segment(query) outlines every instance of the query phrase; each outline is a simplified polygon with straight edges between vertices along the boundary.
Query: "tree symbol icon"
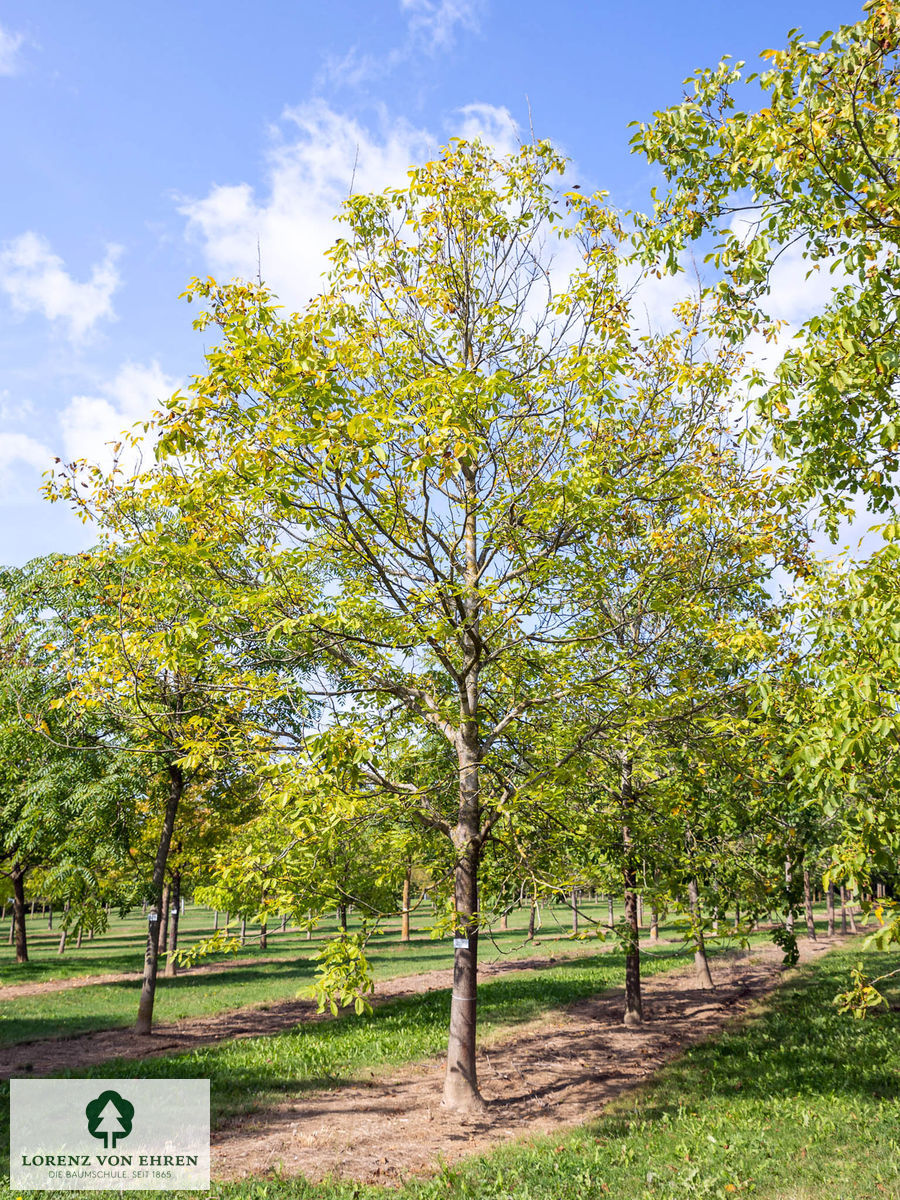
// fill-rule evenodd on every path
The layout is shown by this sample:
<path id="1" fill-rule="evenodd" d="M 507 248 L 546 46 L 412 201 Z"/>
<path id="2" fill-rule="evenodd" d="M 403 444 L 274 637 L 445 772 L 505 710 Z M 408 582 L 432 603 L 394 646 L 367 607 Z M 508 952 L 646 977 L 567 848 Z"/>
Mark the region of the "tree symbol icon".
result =
<path id="1" fill-rule="evenodd" d="M 113 1090 L 106 1090 L 88 1104 L 85 1111 L 88 1121 L 88 1130 L 93 1137 L 102 1138 L 106 1149 L 116 1147 L 117 1141 L 127 1137 L 131 1132 L 134 1113 L 134 1106 Z"/>

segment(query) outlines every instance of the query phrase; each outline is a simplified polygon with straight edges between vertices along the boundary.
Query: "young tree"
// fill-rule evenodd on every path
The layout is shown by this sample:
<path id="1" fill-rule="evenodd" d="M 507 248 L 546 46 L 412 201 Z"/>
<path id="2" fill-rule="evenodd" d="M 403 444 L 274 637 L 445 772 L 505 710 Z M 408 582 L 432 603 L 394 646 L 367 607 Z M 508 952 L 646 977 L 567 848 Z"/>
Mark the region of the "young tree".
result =
<path id="1" fill-rule="evenodd" d="M 141 783 L 136 791 L 138 839 L 152 842 L 151 864 L 141 890 L 150 903 L 143 981 L 136 1025 L 136 1032 L 150 1034 L 156 986 L 164 884 L 171 843 L 187 789 L 205 787 L 211 778 L 234 768 L 230 751 L 248 729 L 251 706 L 243 664 L 235 665 L 243 646 L 233 621 L 226 636 L 212 622 L 202 623 L 191 599 L 190 577 L 183 562 L 180 580 L 154 570 L 154 555 L 165 555 L 152 534 L 179 536 L 175 522 L 164 525 L 158 512 L 147 517 L 149 528 L 143 527 L 117 487 L 117 477 L 74 463 L 61 471 L 56 493 L 70 498 L 76 494 L 106 535 L 107 544 L 75 556 L 35 562 L 24 572 L 18 588 L 21 611 L 42 618 L 55 632 L 54 652 L 60 687 L 47 709 L 75 712 Z M 86 474 L 94 486 L 85 493 L 74 491 Z M 77 754 L 85 747 L 74 737 L 64 744 Z"/>
<path id="2" fill-rule="evenodd" d="M 28 961 L 25 889 L 28 874 L 39 870 L 44 894 L 59 896 L 70 887 L 92 907 L 108 876 L 123 869 L 134 824 L 133 796 L 136 780 L 129 764 L 121 760 L 95 723 L 61 700 L 67 687 L 54 639 L 60 633 L 49 614 L 33 615 L 22 607 L 22 591 L 27 572 L 7 571 L 2 574 L 2 610 L 0 614 L 0 651 L 4 669 L 0 695 L 0 873 L 11 880 L 17 962 Z"/>
<path id="3" fill-rule="evenodd" d="M 689 524 L 703 524 L 708 501 L 693 494 L 709 440 L 710 407 L 732 382 L 728 362 L 700 353 L 701 325 L 689 305 L 676 332 L 661 339 L 634 334 L 620 283 L 620 228 L 600 202 L 553 189 L 564 162 L 543 143 L 498 160 L 480 143 L 453 143 L 436 161 L 411 171 L 407 188 L 346 202 L 347 235 L 332 249 L 328 290 L 300 316 L 283 317 L 262 287 L 195 282 L 190 294 L 208 301 L 197 327 L 218 326 L 222 339 L 187 397 L 174 397 L 158 431 L 156 469 L 131 483 L 133 505 L 181 514 L 186 536 L 165 541 L 173 581 L 204 563 L 213 588 L 231 587 L 230 605 L 251 621 L 292 683 L 278 679 L 278 695 L 307 693 L 325 712 L 300 741 L 302 772 L 317 774 L 336 822 L 356 823 L 366 805 L 374 828 L 417 824 L 440 835 L 451 860 L 456 945 L 444 1103 L 460 1110 L 479 1106 L 475 1048 L 480 867 L 491 842 L 540 802 L 559 806 L 568 764 L 606 727 L 595 703 L 605 681 L 627 673 L 615 615 L 598 616 L 586 597 L 617 565 L 616 550 L 654 506 L 678 509 Z M 666 580 L 678 549 L 649 541 L 643 570 Z M 571 718 L 564 743 L 554 745 L 546 730 L 564 699 Z M 569 260 L 567 273 L 554 264 L 551 249 Z M 283 740 L 272 752 L 276 761 L 290 748 Z M 667 589 L 655 578 L 660 604 Z"/>
<path id="4" fill-rule="evenodd" d="M 547 182 L 563 165 L 547 146 L 532 147 L 500 163 L 479 145 L 454 145 L 439 160 L 413 172 L 407 190 L 348 201 L 349 236 L 334 248 L 331 288 L 302 318 L 282 320 L 258 288 L 197 285 L 225 339 L 189 404 L 175 404 L 161 444 L 194 459 L 210 502 L 206 522 L 241 513 L 241 536 L 259 549 L 255 579 L 267 579 L 272 643 L 320 660 L 323 670 L 312 690 L 333 706 L 322 746 L 360 735 L 367 777 L 451 841 L 455 854 L 456 957 L 445 1100 L 450 1108 L 480 1104 L 475 1071 L 476 966 L 479 925 L 478 868 L 489 833 L 518 793 L 521 781 L 503 760 L 504 734 L 527 713 L 551 705 L 561 686 L 543 638 L 567 625 L 567 614 L 550 615 L 562 568 L 580 531 L 578 512 L 585 504 L 579 461 L 589 449 L 592 423 L 626 352 L 612 217 L 596 209 L 574 229 L 561 223 L 563 203 Z M 376 749 L 384 722 L 443 738 L 437 791 L 380 777 Z M 572 288 L 555 291 L 540 241 L 547 238 L 579 248 Z"/>

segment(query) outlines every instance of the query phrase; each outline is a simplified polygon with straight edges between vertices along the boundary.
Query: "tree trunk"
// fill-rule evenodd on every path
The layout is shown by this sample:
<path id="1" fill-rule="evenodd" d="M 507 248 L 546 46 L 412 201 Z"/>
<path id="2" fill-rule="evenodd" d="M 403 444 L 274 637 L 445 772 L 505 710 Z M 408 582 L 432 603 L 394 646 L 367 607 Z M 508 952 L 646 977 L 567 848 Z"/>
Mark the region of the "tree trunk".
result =
<path id="1" fill-rule="evenodd" d="M 651 942 L 659 943 L 659 913 L 655 902 L 651 907 L 651 911 L 650 932 L 649 937 Z"/>
<path id="2" fill-rule="evenodd" d="M 639 929 L 643 928 L 644 922 L 644 915 L 643 896 L 639 893 L 637 896 L 637 924 Z"/>
<path id="3" fill-rule="evenodd" d="M 280 932 L 285 933 L 287 929 L 287 915 L 283 913 L 281 920 Z"/>
<path id="4" fill-rule="evenodd" d="M 637 866 L 633 854 L 631 832 L 628 823 L 628 812 L 634 801 L 632 786 L 632 763 L 630 758 L 623 757 L 621 775 L 623 868 L 625 919 L 625 1006 L 623 1021 L 626 1026 L 638 1026 L 643 1021 L 640 970 L 640 952 L 637 883 Z"/>
<path id="5" fill-rule="evenodd" d="M 688 888 L 692 929 L 695 945 L 695 966 L 697 977 L 701 987 L 712 989 L 714 985 L 711 975 L 705 948 L 705 942 L 702 927 L 702 915 L 700 906 L 698 885 L 696 879 L 690 879 Z"/>
<path id="6" fill-rule="evenodd" d="M 454 1111 L 463 1111 L 481 1107 L 482 1101 L 478 1090 L 476 1060 L 477 970 L 478 931 L 477 924 L 478 899 L 477 878 L 479 850 L 476 833 L 469 845 L 458 846 L 458 859 L 455 874 L 456 936 L 447 1063 L 443 1097 L 443 1106 Z"/>
<path id="7" fill-rule="evenodd" d="M 23 868 L 20 863 L 16 862 L 11 872 L 11 878 L 13 886 L 13 922 L 15 929 L 15 940 L 16 960 L 19 964 L 28 962 L 24 880 L 27 868 Z"/>
<path id="8" fill-rule="evenodd" d="M 348 908 L 345 902 L 338 906 L 338 922 L 343 933 L 347 933 L 348 925 Z"/>
<path id="9" fill-rule="evenodd" d="M 805 917 L 808 937 L 813 940 L 817 940 L 810 879 L 809 871 L 804 868 L 803 875 L 804 897 Z"/>
<path id="10" fill-rule="evenodd" d="M 267 919 L 264 917 L 261 923 L 259 937 L 259 948 L 265 951 L 268 947 L 268 938 Z"/>
<path id="11" fill-rule="evenodd" d="M 790 933 L 794 933 L 794 916 L 792 896 L 792 878 L 791 861 L 789 858 L 785 860 L 784 871 L 784 875 L 787 909 L 787 913 L 785 923 L 787 929 Z"/>
<path id="12" fill-rule="evenodd" d="M 164 886 L 160 919 L 160 938 L 159 955 L 165 955 L 168 949 L 169 935 L 169 919 L 171 903 L 171 883 L 167 881 Z"/>
<path id="13" fill-rule="evenodd" d="M 740 927 L 741 914 L 740 901 L 735 901 L 735 913 L 733 930 L 736 934 L 739 931 Z"/>
<path id="14" fill-rule="evenodd" d="M 859 931 L 856 923 L 854 911 L 854 899 L 852 890 L 848 888 L 848 895 L 847 912 L 851 933 L 855 934 Z"/>
<path id="15" fill-rule="evenodd" d="M 169 790 L 151 883 L 153 906 L 148 923 L 148 929 L 142 985 L 135 1031 L 140 1034 L 149 1035 L 152 1030 L 152 1018 L 157 978 L 163 887 L 167 862 L 179 804 L 184 788 L 183 775 L 179 767 L 171 763 L 168 768 L 169 780 Z"/>
<path id="16" fill-rule="evenodd" d="M 571 899 L 572 923 L 572 936 L 577 937 L 579 933 L 578 893 L 578 889 L 573 889 Z"/>
<path id="17" fill-rule="evenodd" d="M 174 954 L 177 948 L 179 921 L 181 907 L 180 902 L 181 898 L 180 891 L 181 874 L 180 870 L 174 872 L 170 892 L 171 902 L 170 906 L 171 914 L 171 933 L 168 948 L 169 953 L 164 970 L 165 977 L 175 977 L 177 970 Z"/>
<path id="18" fill-rule="evenodd" d="M 84 928 L 82 923 L 83 922 L 79 921 L 78 928 L 76 943 L 76 949 L 80 949 L 82 945 Z"/>
<path id="19" fill-rule="evenodd" d="M 450 1111 L 470 1111 L 484 1107 L 477 1084 L 476 1051 L 478 921 L 478 871 L 481 852 L 480 833 L 480 813 L 479 748 L 475 717 L 477 710 L 477 684 L 473 679 L 468 690 L 457 748 L 459 771 L 459 804 L 458 821 L 451 834 L 456 854 L 454 893 L 456 931 L 449 1036 L 443 1104 Z"/>
<path id="20" fill-rule="evenodd" d="M 534 940 L 535 934 L 536 906 L 533 902 L 530 906 L 528 932 L 528 940 L 530 941 Z"/>
<path id="21" fill-rule="evenodd" d="M 68 933 L 65 922 L 65 915 L 63 921 L 63 926 L 61 932 L 57 953 L 61 955 L 65 953 Z M 67 899 L 64 906 L 64 914 L 68 913 L 70 907 L 70 903 Z"/>
<path id="22" fill-rule="evenodd" d="M 842 934 L 847 934 L 848 930 L 847 909 L 847 894 L 845 886 L 841 884 L 840 889 L 840 900 L 841 920 Z"/>
<path id="23" fill-rule="evenodd" d="M 608 894 L 607 898 L 608 908 L 608 922 L 610 929 L 614 928 L 615 923 L 614 902 L 614 898 L 612 894 Z"/>
<path id="24" fill-rule="evenodd" d="M 240 923 L 240 942 L 241 946 L 244 946 L 246 941 L 246 918 L 242 915 Z"/>
<path id="25" fill-rule="evenodd" d="M 625 1006 L 623 1022 L 626 1026 L 636 1026 L 643 1023 L 641 988 L 639 931 L 637 908 L 637 895 L 634 889 L 636 878 L 634 871 L 627 868 L 624 873 L 625 941 Z"/>
<path id="26" fill-rule="evenodd" d="M 407 865 L 403 881 L 401 919 L 401 930 L 400 939 L 402 943 L 410 943 L 410 901 L 411 879 L 411 866 Z"/>
<path id="27" fill-rule="evenodd" d="M 214 910 L 214 919 L 213 930 L 214 932 L 218 930 L 219 924 L 218 920 L 219 916 L 218 910 Z"/>
<path id="28" fill-rule="evenodd" d="M 47 926 L 48 930 L 53 930 L 53 903 L 51 902 L 48 907 L 48 922 Z"/>
<path id="29" fill-rule="evenodd" d="M 833 883 L 829 883 L 827 890 L 827 933 L 830 939 L 835 936 L 835 889 Z"/>

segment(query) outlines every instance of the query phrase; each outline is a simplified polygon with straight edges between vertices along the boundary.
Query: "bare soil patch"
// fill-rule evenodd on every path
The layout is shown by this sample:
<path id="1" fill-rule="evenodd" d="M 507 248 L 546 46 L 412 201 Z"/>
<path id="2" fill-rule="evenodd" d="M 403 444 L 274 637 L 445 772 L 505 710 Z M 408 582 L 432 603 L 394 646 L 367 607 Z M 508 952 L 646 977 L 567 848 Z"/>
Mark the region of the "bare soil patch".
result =
<path id="1" fill-rule="evenodd" d="M 48 1075 L 72 1069 L 82 1069 L 116 1058 L 143 1058 L 187 1052 L 199 1047 L 235 1038 L 257 1037 L 281 1032 L 301 1022 L 328 1018 L 318 1016 L 313 1000 L 298 999 L 250 1005 L 206 1016 L 155 1025 L 152 1037 L 138 1035 L 128 1028 L 107 1029 L 73 1036 L 53 1036 L 0 1048 L 0 1078 L 22 1075 Z M 397 977 L 377 983 L 374 1003 L 452 986 L 452 969 L 448 968 Z M 563 950 L 555 955 L 483 964 L 479 969 L 480 979 L 506 973 L 543 968 L 565 959 L 585 956 L 584 942 L 580 952 Z M 222 970 L 245 963 L 251 965 L 286 960 L 257 958 L 196 968 L 191 972 Z M 0 1001 L 7 1002 L 24 993 L 11 987 L 0 989 Z M 107 977 L 93 977 L 93 982 L 122 981 L 122 974 Z M 50 984 L 21 986 L 56 990 Z"/>
<path id="2" fill-rule="evenodd" d="M 329 1175 L 365 1183 L 399 1184 L 408 1176 L 433 1173 L 438 1167 L 516 1139 L 557 1131 L 589 1121 L 608 1101 L 640 1083 L 691 1044 L 712 1036 L 777 984 L 784 974 L 780 949 L 770 946 L 714 963 L 715 991 L 698 990 L 692 968 L 653 976 L 643 984 L 645 1024 L 632 1030 L 621 1025 L 623 991 L 613 990 L 495 1038 L 480 1048 L 480 1087 L 487 1104 L 483 1112 L 460 1119 L 441 1109 L 444 1061 L 436 1059 L 331 1090 L 308 1092 L 264 1111 L 231 1120 L 213 1135 L 213 1175 L 224 1180 L 274 1172 L 317 1180 Z M 843 940 L 801 941 L 801 961 L 809 960 Z"/>

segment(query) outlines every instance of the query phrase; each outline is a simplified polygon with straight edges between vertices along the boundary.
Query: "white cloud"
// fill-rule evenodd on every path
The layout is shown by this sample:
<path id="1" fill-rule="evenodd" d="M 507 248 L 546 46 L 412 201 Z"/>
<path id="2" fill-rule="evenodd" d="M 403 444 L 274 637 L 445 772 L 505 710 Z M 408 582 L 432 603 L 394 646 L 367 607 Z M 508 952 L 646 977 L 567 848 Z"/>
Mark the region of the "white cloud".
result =
<path id="1" fill-rule="evenodd" d="M 11 76 L 17 74 L 21 66 L 19 53 L 25 41 L 24 35 L 7 30 L 0 26 L 0 76 Z"/>
<path id="2" fill-rule="evenodd" d="M 0 394 L 0 424 L 20 424 L 33 416 L 33 407 L 31 401 L 27 399 L 14 399 L 8 389 L 1 389 Z M 0 434 L 0 438 L 8 435 Z"/>
<path id="3" fill-rule="evenodd" d="M 0 475 L 14 462 L 23 462 L 34 468 L 42 470 L 48 466 L 51 457 L 49 450 L 27 434 L 6 432 L 0 435 Z"/>
<path id="4" fill-rule="evenodd" d="M 389 74 L 402 66 L 449 50 L 455 41 L 458 30 L 478 31 L 482 0 L 400 0 L 401 9 L 407 16 L 407 33 L 402 43 L 381 54 L 363 52 L 355 45 L 342 57 L 327 55 L 317 81 L 317 85 L 356 87 Z"/>
<path id="5" fill-rule="evenodd" d="M 22 433 L 2 432 L 0 436 L 0 504 L 5 505 L 36 500 L 39 483 L 38 476 L 52 465 L 52 458 L 50 450 L 32 437 Z"/>
<path id="6" fill-rule="evenodd" d="M 115 265 L 122 248 L 108 244 L 103 260 L 92 268 L 90 278 L 84 282 L 78 282 L 66 271 L 64 261 L 53 252 L 48 241 L 30 230 L 6 243 L 0 252 L 0 286 L 10 299 L 14 310 L 24 315 L 38 311 L 50 320 L 61 322 L 68 326 L 68 335 L 74 342 L 83 339 L 100 319 L 112 319 L 114 315 L 111 299 L 121 279 Z"/>
<path id="7" fill-rule="evenodd" d="M 440 138 L 401 119 L 389 124 L 385 119 L 377 133 L 319 101 L 285 111 L 288 135 L 282 134 L 268 157 L 267 196 L 259 196 L 248 183 L 214 186 L 205 197 L 184 201 L 178 210 L 188 219 L 187 233 L 202 244 L 211 272 L 220 277 L 256 278 L 258 241 L 262 277 L 284 304 L 298 308 L 320 290 L 322 275 L 328 265 L 322 254 L 341 234 L 335 219 L 352 188 L 358 194 L 406 184 L 409 167 L 436 153 Z M 503 154 L 518 147 L 517 128 L 507 108 L 471 103 L 445 125 L 450 136 L 481 137 Z"/>
<path id="8" fill-rule="evenodd" d="M 457 28 L 477 31 L 479 25 L 478 18 L 481 5 L 474 0 L 401 0 L 401 7 L 409 16 L 408 26 L 411 40 L 432 52 L 449 48 L 455 39 Z"/>
<path id="9" fill-rule="evenodd" d="M 257 237 L 259 241 L 262 277 L 286 305 L 299 307 L 320 289 L 320 278 L 327 265 L 322 253 L 340 235 L 333 219 L 352 188 L 357 194 L 404 184 L 409 166 L 434 150 L 436 142 L 432 135 L 401 120 L 383 127 L 377 134 L 319 101 L 286 111 L 285 116 L 292 137 L 280 141 L 269 154 L 268 195 L 260 199 L 249 184 L 215 186 L 204 198 L 185 202 L 179 209 L 188 218 L 188 233 L 201 241 L 212 272 L 220 276 L 252 278 L 257 275 Z"/>
<path id="10" fill-rule="evenodd" d="M 147 365 L 125 364 L 110 383 L 102 387 L 99 395 L 75 395 L 60 415 L 60 423 L 64 456 L 67 461 L 83 458 L 108 467 L 114 455 L 109 443 L 118 441 L 124 431 L 140 421 L 148 419 L 178 387 L 178 381 L 166 376 L 156 361 Z M 133 455 L 126 450 L 123 466 L 133 466 Z"/>
<path id="11" fill-rule="evenodd" d="M 507 154 L 516 151 L 521 143 L 518 127 L 508 108 L 484 103 L 471 103 L 455 111 L 452 119 L 444 123 L 450 136 L 473 140 L 478 139 L 492 146 L 498 154 Z"/>

